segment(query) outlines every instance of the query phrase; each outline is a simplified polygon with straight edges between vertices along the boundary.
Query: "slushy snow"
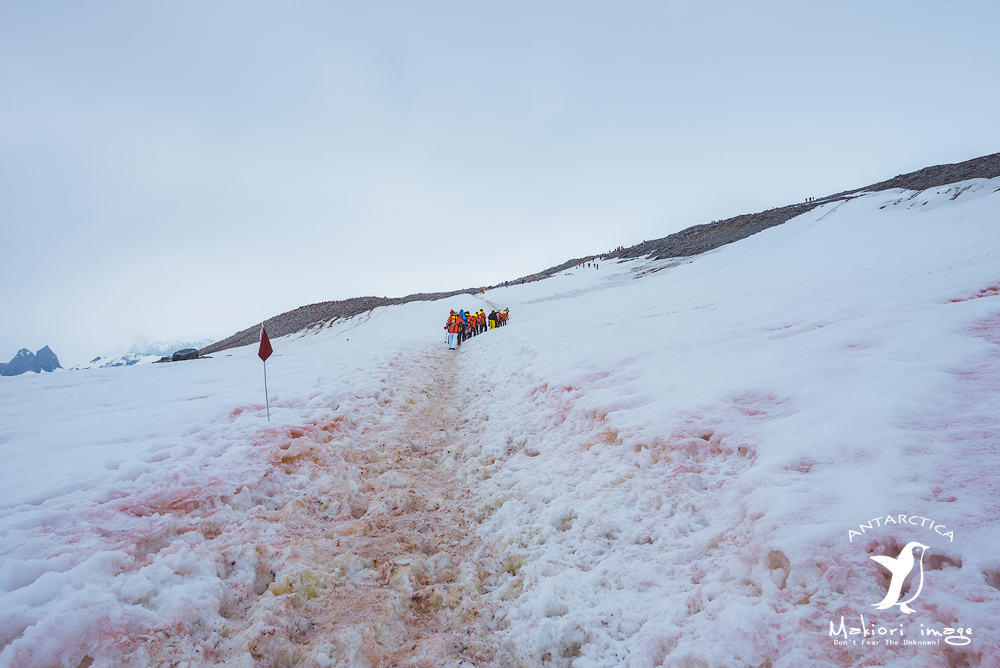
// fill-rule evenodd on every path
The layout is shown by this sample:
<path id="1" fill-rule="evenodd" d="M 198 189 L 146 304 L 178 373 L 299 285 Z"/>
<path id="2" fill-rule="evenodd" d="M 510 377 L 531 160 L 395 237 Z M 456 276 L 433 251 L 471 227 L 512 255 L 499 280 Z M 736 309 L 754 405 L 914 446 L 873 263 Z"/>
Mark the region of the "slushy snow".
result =
<path id="1" fill-rule="evenodd" d="M 997 530 L 1000 428 L 1000 179 L 970 181 L 920 192 L 891 190 L 825 205 L 775 228 L 693 258 L 600 262 L 600 268 L 573 268 L 544 281 L 441 300 L 381 308 L 314 333 L 277 338 L 268 367 L 272 422 L 266 421 L 261 366 L 254 347 L 223 351 L 206 360 L 3 379 L 0 391 L 0 666 L 353 666 L 408 665 L 765 667 L 1000 665 L 1000 534 Z M 510 308 L 511 322 L 448 352 L 443 327 L 449 308 Z M 889 573 L 869 557 L 895 556 L 912 541 L 927 546 L 902 590 L 915 612 L 875 609 L 889 588 Z"/>

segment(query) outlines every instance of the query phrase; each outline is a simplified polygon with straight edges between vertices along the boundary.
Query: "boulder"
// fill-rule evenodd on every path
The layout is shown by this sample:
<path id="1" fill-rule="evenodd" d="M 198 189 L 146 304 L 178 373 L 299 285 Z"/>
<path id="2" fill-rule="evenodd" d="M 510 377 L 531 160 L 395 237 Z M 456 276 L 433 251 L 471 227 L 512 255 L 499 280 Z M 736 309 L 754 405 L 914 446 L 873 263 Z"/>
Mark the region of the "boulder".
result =
<path id="1" fill-rule="evenodd" d="M 174 352 L 171 359 L 176 362 L 185 360 L 196 359 L 199 357 L 199 350 L 192 348 L 187 348 Z"/>

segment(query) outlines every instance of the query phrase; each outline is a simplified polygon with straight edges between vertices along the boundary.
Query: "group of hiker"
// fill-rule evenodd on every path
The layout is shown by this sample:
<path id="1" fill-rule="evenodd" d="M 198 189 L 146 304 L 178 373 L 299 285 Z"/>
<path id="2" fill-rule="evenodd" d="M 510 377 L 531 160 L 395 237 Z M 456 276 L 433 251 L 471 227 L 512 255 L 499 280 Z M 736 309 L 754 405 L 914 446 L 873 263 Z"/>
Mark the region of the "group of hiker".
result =
<path id="1" fill-rule="evenodd" d="M 488 316 L 485 311 L 481 309 L 474 313 L 462 310 L 457 312 L 452 309 L 445 326 L 448 333 L 448 349 L 455 349 L 467 339 L 497 327 L 504 326 L 509 318 L 509 308 L 502 311 L 493 310 Z"/>
<path id="2" fill-rule="evenodd" d="M 599 269 L 599 262 L 604 260 L 613 253 L 625 250 L 626 246 L 619 246 L 614 249 L 577 262 L 576 268 L 580 269 L 585 268 L 590 268 Z M 513 280 L 508 280 L 491 287 L 490 289 L 502 287 L 508 288 L 512 285 L 521 285 L 539 281 L 550 276 L 550 272 L 541 274 L 528 276 Z M 485 294 L 485 288 L 481 291 Z"/>

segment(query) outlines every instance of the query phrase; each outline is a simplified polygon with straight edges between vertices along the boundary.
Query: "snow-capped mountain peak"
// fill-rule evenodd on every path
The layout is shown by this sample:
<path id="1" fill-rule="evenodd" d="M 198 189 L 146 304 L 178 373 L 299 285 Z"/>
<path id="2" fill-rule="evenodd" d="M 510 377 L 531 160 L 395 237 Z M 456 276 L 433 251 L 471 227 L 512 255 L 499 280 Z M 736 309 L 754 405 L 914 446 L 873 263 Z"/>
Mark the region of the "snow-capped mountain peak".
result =
<path id="1" fill-rule="evenodd" d="M 89 362 L 73 366 L 72 370 L 129 366 L 152 363 L 165 356 L 170 356 L 173 352 L 187 348 L 200 349 L 212 343 L 212 339 L 180 340 L 151 340 L 147 337 L 141 337 L 132 342 L 118 345 L 102 355 L 96 357 Z"/>

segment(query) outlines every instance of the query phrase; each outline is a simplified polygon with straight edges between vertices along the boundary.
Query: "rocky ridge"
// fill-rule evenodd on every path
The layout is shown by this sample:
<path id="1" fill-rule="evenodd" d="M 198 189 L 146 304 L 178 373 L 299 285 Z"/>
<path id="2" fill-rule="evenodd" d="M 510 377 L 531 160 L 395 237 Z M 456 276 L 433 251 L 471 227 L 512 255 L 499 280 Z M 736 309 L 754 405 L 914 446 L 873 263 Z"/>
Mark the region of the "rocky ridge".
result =
<path id="1" fill-rule="evenodd" d="M 757 213 L 745 214 L 708 224 L 694 226 L 662 238 L 644 242 L 607 255 L 611 258 L 634 258 L 650 256 L 656 259 L 663 259 L 696 255 L 742 239 L 768 228 L 782 224 L 819 206 L 839 201 L 846 201 L 865 193 L 898 188 L 917 191 L 975 178 L 994 178 L 1000 175 L 1000 152 L 963 162 L 929 167 L 868 186 L 801 203 L 780 207 Z"/>
<path id="2" fill-rule="evenodd" d="M 958 163 L 932 166 L 868 186 L 809 201 L 749 214 L 744 214 L 720 221 L 694 226 L 662 238 L 648 241 L 608 254 L 603 257 L 630 259 L 644 257 L 659 259 L 697 255 L 745 238 L 761 231 L 784 223 L 819 206 L 839 201 L 846 201 L 866 193 L 898 188 L 920 190 L 976 178 L 995 178 L 1000 176 L 1000 152 Z M 350 318 L 378 307 L 418 301 L 432 301 L 464 293 L 474 294 L 484 289 L 502 286 L 502 282 L 496 285 L 433 293 L 419 293 L 400 298 L 359 297 L 307 305 L 271 318 L 264 322 L 270 337 L 274 338 L 313 328 L 321 328 L 336 320 Z M 201 355 L 259 342 L 260 324 L 255 324 L 227 338 L 201 349 Z M 545 278 L 598 256 L 594 255 L 571 260 L 537 273 L 514 279 L 510 283 Z"/>
<path id="3" fill-rule="evenodd" d="M 336 320 L 350 318 L 378 307 L 400 304 L 416 301 L 431 301 L 465 293 L 476 293 L 485 288 L 469 288 L 445 293 L 419 293 L 400 298 L 394 298 L 367 296 L 335 301 L 322 302 L 304 306 L 268 319 L 263 324 L 267 329 L 269 337 L 273 338 L 283 336 L 310 328 L 326 326 Z M 261 324 L 257 323 L 227 338 L 199 350 L 200 354 L 205 355 L 258 342 Z"/>

